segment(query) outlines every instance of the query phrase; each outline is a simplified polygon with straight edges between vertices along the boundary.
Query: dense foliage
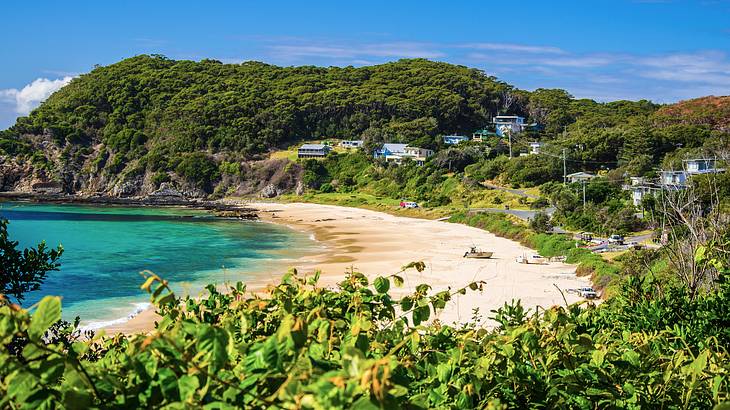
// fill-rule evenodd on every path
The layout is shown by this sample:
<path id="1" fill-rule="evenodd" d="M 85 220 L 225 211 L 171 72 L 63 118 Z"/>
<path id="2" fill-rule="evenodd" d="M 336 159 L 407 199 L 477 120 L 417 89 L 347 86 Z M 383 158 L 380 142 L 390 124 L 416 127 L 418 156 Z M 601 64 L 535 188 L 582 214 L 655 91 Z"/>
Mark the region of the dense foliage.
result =
<path id="1" fill-rule="evenodd" d="M 14 141 L 24 134 L 47 135 L 61 148 L 81 153 L 80 158 L 68 155 L 68 161 L 109 157 L 96 162 L 101 170 L 117 172 L 120 164 L 130 172 L 133 168 L 174 170 L 186 152 L 228 153 L 232 158 L 241 159 L 301 140 L 328 137 L 354 138 L 370 128 L 386 130 L 407 142 L 429 135 L 433 137 L 440 133 L 471 130 L 482 126 L 497 109 L 500 92 L 509 87 L 476 69 L 418 59 L 360 68 L 278 67 L 261 63 L 223 64 L 215 60 L 191 61 L 173 61 L 161 56 L 142 55 L 105 67 L 99 67 L 75 80 L 57 92 L 27 118 L 21 118 L 3 137 L 2 150 L 13 153 L 20 150 Z M 103 144 L 102 149 L 82 152 L 78 148 Z"/>
<path id="2" fill-rule="evenodd" d="M 368 149 L 382 141 L 401 141 L 432 148 L 442 147 L 438 135 L 455 132 L 467 134 L 490 125 L 492 115 L 506 113 L 522 115 L 539 126 L 513 138 L 514 152 L 524 151 L 527 143 L 536 139 L 549 143 L 548 151 L 554 158 L 567 148 L 570 170 L 624 167 L 641 175 L 680 146 L 685 150 L 709 149 L 727 140 L 726 109 L 666 108 L 657 112 L 659 106 L 646 101 L 620 101 L 602 104 L 587 99 L 575 99 L 563 90 L 540 89 L 530 92 L 517 90 L 476 69 L 417 59 L 359 68 L 280 67 L 254 62 L 227 65 L 214 60 L 176 61 L 157 55 L 140 55 L 106 67 L 98 67 L 59 90 L 28 117 L 24 117 L 0 136 L 0 152 L 18 156 L 30 156 L 40 147 L 23 136 L 42 136 L 62 151 L 59 164 L 46 157 L 57 169 L 69 164 L 78 172 L 134 175 L 144 172 L 175 171 L 189 152 L 206 152 L 238 161 L 306 139 L 329 138 L 365 138 Z M 522 164 L 499 170 L 514 184 L 536 184 L 558 177 L 559 167 L 544 158 L 532 158 Z M 506 152 L 505 142 L 496 140 L 488 142 L 493 151 L 489 157 L 463 149 L 453 150 L 439 156 L 441 166 L 451 163 L 457 170 Z M 203 184 L 212 184 L 219 175 L 208 173 Z M 726 107 L 724 101 L 691 106 Z M 523 176 L 510 170 L 526 170 Z"/>
<path id="3" fill-rule="evenodd" d="M 44 241 L 34 248 L 18 249 L 18 242 L 10 239 L 7 228 L 8 224 L 7 220 L 0 218 L 0 294 L 14 297 L 18 302 L 22 302 L 25 293 L 39 289 L 45 279 L 48 272 L 58 270 L 59 265 L 58 261 L 63 251 L 62 246 L 55 249 L 48 249 Z"/>
<path id="4" fill-rule="evenodd" d="M 405 273 L 378 278 L 371 284 L 363 275 L 351 271 L 337 289 L 318 288 L 316 277 L 305 278 L 291 272 L 265 298 L 246 295 L 245 286 L 239 283 L 223 294 L 211 285 L 206 299 L 176 299 L 162 279 L 151 274 L 143 287 L 149 290 L 163 317 L 152 334 L 95 339 L 66 347 L 43 342 L 44 331 L 61 316 L 60 298 L 45 297 L 33 313 L 10 306 L 0 307 L 0 343 L 6 344 L 13 336 L 26 335 L 30 341 L 19 358 L 1 351 L 1 405 L 22 408 L 62 406 L 68 408 L 192 407 L 221 408 L 460 408 L 505 407 L 627 408 L 660 407 L 706 408 L 730 399 L 730 361 L 728 357 L 727 308 L 730 287 L 725 282 L 718 291 L 695 300 L 687 310 L 671 291 L 660 296 L 643 293 L 629 282 L 620 296 L 600 305 L 557 307 L 533 315 L 516 303 L 494 312 L 498 327 L 491 331 L 469 325 L 458 327 L 427 321 L 453 296 L 468 289 L 431 292 L 429 285 L 418 286 L 415 293 L 396 298 L 390 294 L 391 283 L 400 284 Z M 473 291 L 489 284 L 474 283 L 469 286 Z"/>

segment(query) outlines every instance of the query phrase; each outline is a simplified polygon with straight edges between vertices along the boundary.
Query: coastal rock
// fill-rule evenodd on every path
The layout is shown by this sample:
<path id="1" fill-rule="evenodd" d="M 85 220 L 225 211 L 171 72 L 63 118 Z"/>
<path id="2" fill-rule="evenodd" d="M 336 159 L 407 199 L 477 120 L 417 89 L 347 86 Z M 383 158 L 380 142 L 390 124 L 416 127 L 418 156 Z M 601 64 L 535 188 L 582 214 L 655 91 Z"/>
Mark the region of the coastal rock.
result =
<path id="1" fill-rule="evenodd" d="M 184 200 L 185 196 L 178 190 L 172 185 L 166 182 L 161 184 L 159 189 L 151 193 L 147 196 L 147 199 L 154 202 L 174 202 Z"/>
<path id="2" fill-rule="evenodd" d="M 33 183 L 31 187 L 33 192 L 36 193 L 55 195 L 61 194 L 63 191 L 63 187 L 60 183 L 53 181 L 44 181 L 40 182 Z"/>
<path id="3" fill-rule="evenodd" d="M 204 190 L 197 188 L 190 188 L 182 191 L 182 195 L 187 198 L 204 198 L 208 195 L 207 194 Z"/>
<path id="4" fill-rule="evenodd" d="M 261 198 L 273 198 L 279 195 L 279 192 L 277 188 L 272 184 L 267 184 L 262 190 L 260 194 Z"/>
<path id="5" fill-rule="evenodd" d="M 135 182 L 131 181 L 125 181 L 116 184 L 112 190 L 112 195 L 116 197 L 127 197 L 135 195 L 138 191 L 138 186 Z"/>
<path id="6" fill-rule="evenodd" d="M 23 165 L 11 160 L 7 158 L 0 157 L 0 191 L 30 191 L 30 182 L 32 178 L 32 168 L 28 165 Z M 26 183 L 24 187 L 23 181 Z"/>

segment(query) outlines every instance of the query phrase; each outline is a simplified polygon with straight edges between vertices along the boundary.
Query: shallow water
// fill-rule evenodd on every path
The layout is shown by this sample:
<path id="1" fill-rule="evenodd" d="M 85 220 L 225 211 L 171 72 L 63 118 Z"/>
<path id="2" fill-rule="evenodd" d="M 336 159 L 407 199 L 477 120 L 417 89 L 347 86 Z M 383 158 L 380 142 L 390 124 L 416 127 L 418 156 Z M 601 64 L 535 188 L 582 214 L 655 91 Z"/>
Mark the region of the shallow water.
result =
<path id="1" fill-rule="evenodd" d="M 288 262 L 313 252 L 318 245 L 305 234 L 274 224 L 258 222 L 218 219 L 203 211 L 175 208 L 91 206 L 5 202 L 0 204 L 0 216 L 8 219 L 10 236 L 25 248 L 44 240 L 52 248 L 60 244 L 64 247 L 60 271 L 50 273 L 39 291 L 28 294 L 22 305 L 29 306 L 45 295 L 59 295 L 63 297 L 63 317 L 68 320 L 80 315 L 83 323 L 92 327 L 122 320 L 145 307 L 149 297 L 140 288 L 143 279 L 139 272 L 149 269 L 170 281 L 177 292 L 197 295 L 205 284 L 268 279 L 266 272 L 284 272 Z"/>

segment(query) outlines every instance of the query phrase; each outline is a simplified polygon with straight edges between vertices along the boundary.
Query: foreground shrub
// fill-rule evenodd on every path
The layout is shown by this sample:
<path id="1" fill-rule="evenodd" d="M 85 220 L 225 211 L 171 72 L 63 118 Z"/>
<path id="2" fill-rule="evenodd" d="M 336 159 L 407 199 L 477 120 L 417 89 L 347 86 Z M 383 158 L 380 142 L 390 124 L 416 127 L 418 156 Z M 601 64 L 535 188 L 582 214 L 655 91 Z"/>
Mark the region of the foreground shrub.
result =
<path id="1" fill-rule="evenodd" d="M 43 341 L 44 331 L 61 317 L 60 298 L 45 297 L 32 314 L 13 305 L 0 307 L 0 344 L 22 334 L 30 341 L 20 358 L 0 352 L 0 407 L 24 408 L 87 407 L 122 408 L 291 408 L 326 409 L 535 407 L 546 408 L 707 408 L 728 399 L 730 363 L 727 352 L 710 325 L 704 328 L 702 344 L 666 327 L 652 326 L 647 332 L 631 313 L 617 321 L 610 318 L 628 303 L 648 309 L 660 304 L 664 311 L 677 308 L 663 300 L 637 302 L 631 296 L 623 303 L 552 308 L 534 315 L 515 303 L 494 312 L 498 327 L 491 331 L 471 325 L 454 327 L 427 321 L 457 293 L 480 289 L 485 283 L 471 283 L 467 288 L 433 293 L 426 284 L 396 300 L 389 287 L 403 283 L 402 274 L 376 278 L 371 284 L 362 274 L 350 272 L 336 290 L 317 287 L 317 277 L 305 278 L 291 271 L 266 297 L 248 296 L 241 282 L 223 294 L 211 285 L 206 299 L 177 299 L 161 278 L 151 274 L 143 287 L 149 291 L 162 317 L 152 334 L 93 339 L 66 347 Z"/>

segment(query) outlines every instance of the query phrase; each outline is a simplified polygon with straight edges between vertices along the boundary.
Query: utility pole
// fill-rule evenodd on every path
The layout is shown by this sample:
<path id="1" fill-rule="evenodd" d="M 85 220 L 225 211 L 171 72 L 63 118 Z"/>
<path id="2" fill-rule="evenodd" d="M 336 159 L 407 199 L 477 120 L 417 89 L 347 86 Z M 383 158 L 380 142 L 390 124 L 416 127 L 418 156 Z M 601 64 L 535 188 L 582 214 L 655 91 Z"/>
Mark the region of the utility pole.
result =
<path id="1" fill-rule="evenodd" d="M 509 157 L 512 158 L 512 146 L 511 135 L 512 133 L 511 128 L 504 130 L 506 131 L 508 135 L 509 153 Z"/>
<path id="2" fill-rule="evenodd" d="M 566 156 L 566 148 L 563 148 L 563 172 L 564 170 L 563 179 L 563 185 L 566 185 L 567 181 L 567 175 Z"/>
<path id="3" fill-rule="evenodd" d="M 586 199 L 586 183 L 585 179 L 581 182 L 583 182 L 583 210 L 585 213 Z"/>

